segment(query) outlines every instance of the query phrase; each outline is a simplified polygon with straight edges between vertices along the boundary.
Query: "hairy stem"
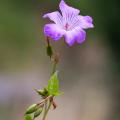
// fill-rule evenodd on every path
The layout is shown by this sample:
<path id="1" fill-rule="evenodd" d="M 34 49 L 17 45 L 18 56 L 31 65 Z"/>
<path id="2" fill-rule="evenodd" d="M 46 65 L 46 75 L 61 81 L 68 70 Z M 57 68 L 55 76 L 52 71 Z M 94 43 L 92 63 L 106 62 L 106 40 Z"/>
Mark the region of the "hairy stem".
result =
<path id="1" fill-rule="evenodd" d="M 53 97 L 52 96 L 50 97 L 46 100 L 45 101 L 44 107 L 44 111 L 42 120 L 45 120 L 48 113 L 53 102 Z M 54 59 L 52 62 L 51 56 L 49 56 L 51 61 L 52 63 L 53 61 L 53 64 L 52 73 L 53 75 L 56 70 L 56 64 L 57 66 L 56 58 L 52 58 Z M 46 38 L 47 42 L 47 46 L 50 46 L 50 42 L 48 37 Z"/>
<path id="2" fill-rule="evenodd" d="M 53 67 L 52 73 L 53 75 L 56 70 L 56 63 L 55 64 L 54 62 Z"/>
<path id="3" fill-rule="evenodd" d="M 51 102 L 49 100 L 48 106 L 49 107 L 45 110 L 44 115 L 42 120 L 45 120 L 49 110 L 51 106 Z"/>

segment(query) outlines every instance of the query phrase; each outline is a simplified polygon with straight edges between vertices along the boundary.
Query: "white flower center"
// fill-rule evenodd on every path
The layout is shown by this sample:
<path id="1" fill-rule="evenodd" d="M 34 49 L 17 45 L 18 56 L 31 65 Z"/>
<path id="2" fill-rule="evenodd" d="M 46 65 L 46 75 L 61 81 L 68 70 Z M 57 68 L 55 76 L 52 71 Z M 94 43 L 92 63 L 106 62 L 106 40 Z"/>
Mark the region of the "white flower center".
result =
<path id="1" fill-rule="evenodd" d="M 70 22 L 66 22 L 63 26 L 63 29 L 67 31 L 69 31 L 73 29 L 78 26 L 79 19 L 78 21 L 74 20 L 76 21 L 69 23 Z"/>

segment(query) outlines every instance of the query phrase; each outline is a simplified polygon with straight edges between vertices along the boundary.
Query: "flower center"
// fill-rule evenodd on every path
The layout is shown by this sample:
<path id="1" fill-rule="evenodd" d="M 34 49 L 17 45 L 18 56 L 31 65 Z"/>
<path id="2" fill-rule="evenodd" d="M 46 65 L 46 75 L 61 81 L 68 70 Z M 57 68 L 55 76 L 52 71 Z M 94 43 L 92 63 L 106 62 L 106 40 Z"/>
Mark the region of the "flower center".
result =
<path id="1" fill-rule="evenodd" d="M 64 27 L 65 30 L 69 30 L 69 26 L 70 26 L 67 22 Z"/>

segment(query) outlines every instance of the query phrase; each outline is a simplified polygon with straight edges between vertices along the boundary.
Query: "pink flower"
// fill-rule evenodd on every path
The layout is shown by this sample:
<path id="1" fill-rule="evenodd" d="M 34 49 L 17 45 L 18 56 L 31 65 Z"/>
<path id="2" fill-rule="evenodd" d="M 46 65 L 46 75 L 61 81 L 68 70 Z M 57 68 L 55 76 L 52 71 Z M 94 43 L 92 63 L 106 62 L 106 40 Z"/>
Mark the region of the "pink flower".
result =
<path id="1" fill-rule="evenodd" d="M 64 37 L 66 42 L 71 46 L 75 43 L 75 42 L 80 43 L 84 42 L 86 38 L 86 31 L 85 33 L 84 29 L 92 28 L 94 27 L 92 21 L 93 21 L 91 17 L 89 16 L 83 16 L 79 15 L 80 11 L 80 10 L 77 9 L 67 5 L 64 1 L 65 0 L 61 0 L 60 5 L 59 3 L 59 7 L 61 11 L 61 13 L 57 11 L 45 14 L 43 17 L 46 18 L 48 17 L 50 20 L 54 22 L 55 23 L 47 24 L 44 26 L 44 34 L 49 37 L 50 37 L 54 40 L 56 41 L 60 39 L 62 37 Z"/>

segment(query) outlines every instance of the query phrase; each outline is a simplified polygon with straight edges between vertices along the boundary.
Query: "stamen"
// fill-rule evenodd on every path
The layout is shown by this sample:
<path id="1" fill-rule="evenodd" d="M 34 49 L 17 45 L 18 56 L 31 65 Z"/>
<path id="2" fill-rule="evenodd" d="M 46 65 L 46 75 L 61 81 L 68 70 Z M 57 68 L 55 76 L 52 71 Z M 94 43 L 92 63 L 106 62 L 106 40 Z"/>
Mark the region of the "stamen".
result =
<path id="1" fill-rule="evenodd" d="M 65 27 L 65 30 L 68 30 L 69 26 L 69 24 L 67 22 L 64 27 Z"/>

